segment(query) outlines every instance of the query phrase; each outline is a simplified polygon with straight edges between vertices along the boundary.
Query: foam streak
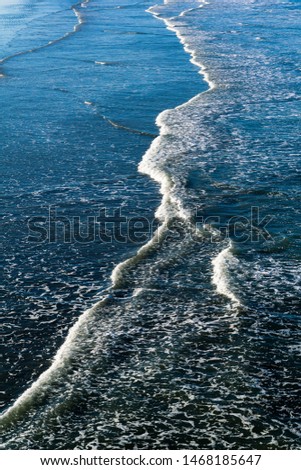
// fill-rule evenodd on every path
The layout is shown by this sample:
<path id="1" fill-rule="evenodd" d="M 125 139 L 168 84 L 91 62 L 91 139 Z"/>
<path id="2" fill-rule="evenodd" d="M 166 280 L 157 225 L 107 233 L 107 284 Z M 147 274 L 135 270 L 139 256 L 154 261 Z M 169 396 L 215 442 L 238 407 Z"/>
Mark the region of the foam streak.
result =
<path id="1" fill-rule="evenodd" d="M 240 301 L 232 291 L 230 285 L 230 280 L 229 276 L 228 267 L 236 261 L 232 253 L 233 247 L 231 241 L 230 245 L 222 251 L 214 258 L 212 262 L 213 268 L 213 273 L 212 282 L 216 287 L 216 291 L 220 294 L 228 298 L 236 306 L 240 306 Z"/>

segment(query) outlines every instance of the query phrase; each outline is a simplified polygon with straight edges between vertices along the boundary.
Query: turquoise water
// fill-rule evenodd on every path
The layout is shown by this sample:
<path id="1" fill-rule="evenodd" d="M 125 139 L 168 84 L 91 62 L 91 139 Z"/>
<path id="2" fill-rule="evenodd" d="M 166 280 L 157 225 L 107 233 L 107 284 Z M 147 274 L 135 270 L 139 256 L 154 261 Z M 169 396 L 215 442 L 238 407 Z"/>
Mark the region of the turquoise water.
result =
<path id="1" fill-rule="evenodd" d="M 7 25 L 1 36 L 1 127 L 3 280 L 2 284 L 4 339 L 2 422 L 5 448 L 71 449 L 76 448 L 153 448 L 292 449 L 300 447 L 300 157 L 300 3 L 273 1 L 168 1 L 154 8 L 150 1 L 93 1 L 73 6 L 71 2 L 30 2 L 0 10 Z M 115 238 L 110 239 L 112 220 L 95 237 L 95 215 L 104 220 L 104 208 L 115 221 Z M 82 237 L 75 237 L 74 224 L 78 219 Z M 138 236 L 129 219 L 143 226 Z M 128 218 L 118 226 L 118 217 Z"/>

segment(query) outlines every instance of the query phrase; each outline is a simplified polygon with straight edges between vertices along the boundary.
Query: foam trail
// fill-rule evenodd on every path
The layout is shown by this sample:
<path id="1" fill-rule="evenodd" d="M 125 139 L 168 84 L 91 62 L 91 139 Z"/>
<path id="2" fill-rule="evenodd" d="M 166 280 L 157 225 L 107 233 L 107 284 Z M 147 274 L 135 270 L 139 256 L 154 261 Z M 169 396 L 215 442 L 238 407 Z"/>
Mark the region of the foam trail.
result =
<path id="1" fill-rule="evenodd" d="M 152 143 L 149 149 L 145 154 L 138 168 L 140 172 L 149 176 L 160 185 L 160 191 L 163 197 L 155 215 L 163 224 L 174 218 L 179 218 L 189 223 L 190 213 L 184 208 L 181 200 L 176 193 L 175 188 L 175 184 L 167 171 L 160 168 L 156 156 L 162 140 L 169 131 L 168 127 L 164 121 L 164 116 L 166 112 L 165 111 L 159 115 L 156 122 L 160 130 L 160 135 Z"/>
<path id="2" fill-rule="evenodd" d="M 236 296 L 231 290 L 229 277 L 228 266 L 229 264 L 233 264 L 236 261 L 232 253 L 233 246 L 231 241 L 229 246 L 219 253 L 212 261 L 213 269 L 212 283 L 216 286 L 216 291 L 220 294 L 228 298 L 236 306 L 241 305 L 240 301 Z"/>
<path id="3" fill-rule="evenodd" d="M 197 57 L 197 52 L 193 49 L 190 46 L 186 41 L 184 36 L 179 32 L 172 22 L 172 18 L 168 19 L 164 18 L 157 12 L 153 11 L 157 5 L 151 7 L 146 11 L 154 15 L 158 19 L 162 21 L 166 24 L 168 30 L 173 31 L 176 35 L 183 46 L 184 50 L 191 56 L 190 62 L 200 68 L 199 72 L 203 77 L 209 86 L 209 90 L 208 90 L 197 95 L 187 102 L 177 107 L 179 109 L 184 106 L 188 103 L 198 98 L 201 94 L 206 93 L 216 87 L 215 83 L 211 80 L 208 72 L 204 64 L 199 61 Z M 200 0 L 201 4 L 196 8 L 191 8 L 182 12 L 179 17 L 185 16 L 186 14 L 199 8 L 203 8 L 210 3 L 205 0 Z"/>
<path id="4" fill-rule="evenodd" d="M 174 217 L 177 217 L 189 223 L 191 216 L 190 212 L 184 208 L 181 198 L 176 194 L 175 187 L 176 186 L 170 175 L 159 167 L 156 157 L 157 151 L 164 136 L 169 134 L 170 130 L 165 119 L 171 110 L 166 110 L 158 115 L 156 123 L 160 130 L 160 134 L 158 138 L 153 141 L 149 150 L 147 151 L 139 165 L 139 171 L 149 176 L 160 184 L 160 191 L 163 196 L 161 203 L 156 212 L 156 217 L 163 222 Z M 191 56 L 190 62 L 197 66 L 200 70 L 199 72 L 203 77 L 204 81 L 208 83 L 208 89 L 205 91 L 196 95 L 188 101 L 173 109 L 179 109 L 196 100 L 202 95 L 211 91 L 216 87 L 215 83 L 211 80 L 205 66 L 198 60 L 196 51 L 192 49 L 178 30 L 173 25 L 170 19 L 163 18 L 160 14 L 155 11 L 156 5 L 145 10 L 164 22 L 168 30 L 173 31 L 176 35 L 183 46 L 185 51 Z M 199 7 L 200 8 L 209 3 L 204 0 Z M 186 12 L 192 9 L 183 11 L 180 16 Z M 163 2 L 166 4 L 169 2 Z"/>
<path id="5" fill-rule="evenodd" d="M 161 240 L 164 235 L 164 233 L 167 228 L 167 221 L 165 221 L 156 231 L 153 237 L 144 245 L 140 248 L 134 256 L 118 264 L 113 270 L 111 276 L 112 285 L 112 289 L 117 289 L 123 287 L 123 273 L 128 268 L 137 264 L 140 260 L 144 258 L 147 253 Z M 135 296 L 135 293 L 132 295 Z"/>
<path id="6" fill-rule="evenodd" d="M 96 309 L 106 304 L 111 295 L 107 294 L 91 308 L 87 310 L 80 316 L 75 324 L 71 328 L 68 333 L 66 340 L 57 352 L 50 367 L 40 375 L 38 379 L 14 402 L 12 406 L 7 409 L 0 417 L 0 425 L 4 425 L 12 419 L 16 418 L 32 404 L 35 402 L 37 397 L 41 396 L 45 392 L 47 392 L 48 383 L 55 378 L 58 373 L 67 366 L 69 360 L 72 356 L 72 352 L 76 347 L 76 342 L 75 340 L 80 329 L 82 329 L 85 324 Z"/>
<path id="7" fill-rule="evenodd" d="M 233 304 L 233 306 L 237 306 L 242 305 L 240 301 L 231 290 L 229 283 L 229 275 L 227 267 L 228 264 L 235 261 L 235 259 L 232 253 L 232 241 L 230 245 L 216 256 L 212 261 L 213 269 L 212 283 L 214 284 L 218 293 L 228 298 Z M 180 109 L 190 103 L 197 99 L 202 95 L 215 89 L 216 85 L 211 79 L 205 66 L 198 60 L 196 51 L 186 42 L 186 38 L 177 30 L 172 23 L 172 19 L 166 19 L 160 16 L 160 14 L 153 11 L 155 6 L 146 10 L 164 22 L 169 30 L 175 32 L 184 49 L 191 57 L 190 62 L 200 68 L 199 73 L 203 75 L 204 80 L 208 83 L 209 89 L 197 95 L 186 103 L 180 105 L 175 109 Z M 147 173 L 155 180 L 160 180 L 161 175 L 157 172 L 155 168 L 151 168 L 147 161 L 147 154 L 146 154 L 139 168 L 143 172 Z M 161 135 L 168 132 L 164 125 L 164 112 L 158 116 L 157 123 L 161 128 Z M 195 8 L 191 8 L 182 12 L 178 17 L 184 17 L 189 13 L 197 9 Z M 198 8 L 201 8 L 210 3 L 204 0 Z M 162 182 L 161 191 L 164 195 L 164 182 Z M 161 205 L 161 211 L 164 204 L 164 200 Z M 167 199 L 167 195 L 165 193 L 165 199 Z M 154 141 L 154 146 L 156 141 Z"/>

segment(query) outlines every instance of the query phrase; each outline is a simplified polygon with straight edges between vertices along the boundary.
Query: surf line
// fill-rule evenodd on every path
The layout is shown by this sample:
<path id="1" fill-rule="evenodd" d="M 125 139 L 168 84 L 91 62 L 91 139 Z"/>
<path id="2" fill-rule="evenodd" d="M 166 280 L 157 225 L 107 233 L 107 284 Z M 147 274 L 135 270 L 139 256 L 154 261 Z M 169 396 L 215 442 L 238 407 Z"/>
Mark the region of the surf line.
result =
<path id="1" fill-rule="evenodd" d="M 191 56 L 190 62 L 195 65 L 200 69 L 199 73 L 203 76 L 204 81 L 208 83 L 209 89 L 203 92 L 198 94 L 188 101 L 176 107 L 175 109 L 180 109 L 196 99 L 201 95 L 209 92 L 216 88 L 216 84 L 210 79 L 209 74 L 205 65 L 200 62 L 197 57 L 197 52 L 189 46 L 185 40 L 185 38 L 172 23 L 172 18 L 165 18 L 159 13 L 152 11 L 159 5 L 156 5 L 145 10 L 155 16 L 158 19 L 164 22 L 168 30 L 174 32 L 182 45 L 186 53 Z M 179 17 L 185 17 L 189 13 L 197 10 L 206 6 L 210 4 L 207 0 L 198 0 L 200 4 L 197 8 L 191 8 L 180 13 Z"/>
<path id="2" fill-rule="evenodd" d="M 215 287 L 217 293 L 229 299 L 231 303 L 231 307 L 236 308 L 242 305 L 237 296 L 233 293 L 231 289 L 228 269 L 228 265 L 235 262 L 235 257 L 233 254 L 233 243 L 230 239 L 228 246 L 221 251 L 212 261 L 213 272 L 212 277 L 212 283 Z M 196 51 L 189 46 L 186 41 L 184 36 L 180 32 L 172 23 L 172 19 L 176 19 L 177 17 L 167 19 L 161 16 L 161 14 L 154 11 L 157 6 L 156 5 L 146 10 L 166 24 L 167 29 L 175 33 L 184 49 L 191 57 L 190 62 L 195 65 L 200 69 L 199 73 L 203 76 L 204 81 L 207 82 L 209 88 L 201 93 L 196 95 L 188 101 L 176 107 L 175 109 L 180 109 L 193 102 L 198 99 L 203 94 L 210 92 L 216 88 L 216 84 L 211 79 L 206 67 L 198 59 Z M 180 13 L 178 18 L 182 18 L 193 12 L 210 4 L 207 0 L 198 0 L 201 4 L 195 8 L 191 8 Z M 160 136 L 163 136 L 165 132 L 163 119 L 164 115 L 164 112 L 157 117 L 157 123 L 161 128 Z M 140 165 L 140 169 L 154 179 L 156 179 L 155 175 L 143 170 L 143 161 Z"/>
<path id="3" fill-rule="evenodd" d="M 220 252 L 212 261 L 213 271 L 212 282 L 215 286 L 218 293 L 230 299 L 234 306 L 240 307 L 241 303 L 237 296 L 232 292 L 230 285 L 230 281 L 229 277 L 228 266 L 232 264 L 233 266 L 236 262 L 236 259 L 233 254 L 233 245 L 231 241 L 229 246 Z"/>
<path id="4" fill-rule="evenodd" d="M 0 66 L 12 59 L 21 56 L 36 52 L 42 50 L 58 43 L 77 33 L 80 29 L 84 23 L 84 19 L 82 14 L 81 14 L 80 10 L 83 6 L 87 6 L 90 2 L 90 0 L 85 0 L 82 2 L 76 3 L 70 7 L 77 19 L 77 23 L 74 26 L 72 31 L 68 31 L 62 36 L 56 39 L 52 40 L 47 43 L 28 50 L 17 52 L 13 54 L 0 59 Z M 1 73 L 0 78 L 4 78 L 5 74 Z M 60 11 L 66 11 L 65 9 Z"/>
<path id="5" fill-rule="evenodd" d="M 103 297 L 89 309 L 84 312 L 70 329 L 64 342 L 57 352 L 50 367 L 42 373 L 36 381 L 26 390 L 20 396 L 0 417 L 0 426 L 4 427 L 19 419 L 33 405 L 46 397 L 49 383 L 58 376 L 60 372 L 68 366 L 72 353 L 78 346 L 76 340 L 78 333 L 87 323 L 92 315 L 97 313 L 101 308 L 114 300 L 114 292 L 124 287 L 124 272 L 144 258 L 164 236 L 171 219 L 177 216 L 189 224 L 189 216 L 181 206 L 181 202 L 172 194 L 173 184 L 168 173 L 156 167 L 149 161 L 159 147 L 161 140 L 168 132 L 168 128 L 164 121 L 164 114 L 170 110 L 166 110 L 158 115 L 156 122 L 160 130 L 160 134 L 152 143 L 149 149 L 144 155 L 138 168 L 140 172 L 148 175 L 160 184 L 160 191 L 162 195 L 161 203 L 156 212 L 156 217 L 160 220 L 161 224 L 157 229 L 152 238 L 136 252 L 134 256 L 116 265 L 111 274 L 111 286 L 101 293 Z M 190 49 L 179 32 L 166 20 L 151 10 L 156 7 L 152 7 L 146 11 L 165 22 L 177 35 L 186 50 L 192 57 L 191 61 L 199 67 L 204 79 L 209 85 L 208 89 L 197 95 L 190 100 L 174 109 L 179 109 L 203 94 L 209 92 L 215 88 L 215 84 L 210 79 L 205 67 L 197 61 L 196 52 Z M 221 288 L 221 283 L 219 277 L 219 293 L 224 295 L 232 301 L 236 300 L 231 293 Z M 218 256 L 223 257 L 224 250 Z M 218 281 L 217 269 L 215 280 Z M 136 295 L 135 289 L 131 297 Z"/>

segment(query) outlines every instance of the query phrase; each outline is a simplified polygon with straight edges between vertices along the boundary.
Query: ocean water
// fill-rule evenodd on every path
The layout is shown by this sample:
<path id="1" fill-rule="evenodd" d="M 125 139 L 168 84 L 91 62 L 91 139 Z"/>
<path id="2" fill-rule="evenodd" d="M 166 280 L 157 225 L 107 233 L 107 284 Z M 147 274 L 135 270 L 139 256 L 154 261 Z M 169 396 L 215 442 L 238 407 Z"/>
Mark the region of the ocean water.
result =
<path id="1" fill-rule="evenodd" d="M 2 305 L 4 327 L 1 414 L 0 418 L 4 449 L 295 449 L 300 447 L 300 316 L 301 312 L 300 251 L 300 116 L 301 110 L 300 1 L 272 0 L 167 1 L 155 6 L 149 1 L 92 0 L 74 5 L 69 0 L 45 1 L 0 2 L 1 185 Z"/>

